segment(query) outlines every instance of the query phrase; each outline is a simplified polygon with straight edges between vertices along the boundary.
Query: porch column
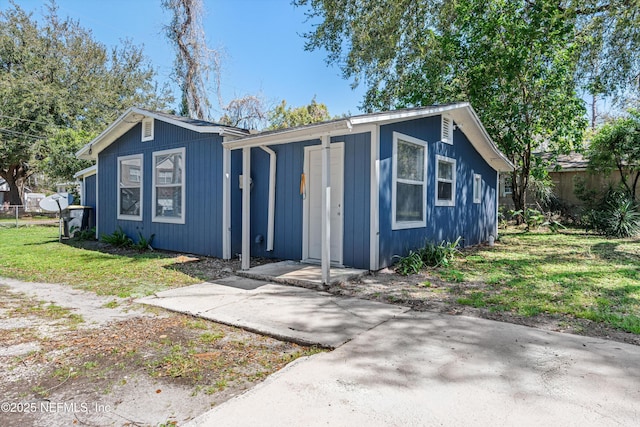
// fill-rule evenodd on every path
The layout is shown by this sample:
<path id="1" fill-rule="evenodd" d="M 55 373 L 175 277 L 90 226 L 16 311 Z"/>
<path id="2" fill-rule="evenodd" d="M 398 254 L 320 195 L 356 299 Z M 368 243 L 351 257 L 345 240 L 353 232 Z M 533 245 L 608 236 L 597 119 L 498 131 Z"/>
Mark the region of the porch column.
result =
<path id="1" fill-rule="evenodd" d="M 250 187 L 251 163 L 251 148 L 243 148 L 242 187 L 242 251 L 241 270 L 247 270 L 250 268 Z"/>
<path id="2" fill-rule="evenodd" d="M 330 285 L 330 258 L 331 260 L 330 245 L 331 241 L 330 236 L 331 202 L 330 169 L 330 140 L 328 135 L 322 136 L 322 214 L 321 244 L 321 257 L 322 285 Z"/>

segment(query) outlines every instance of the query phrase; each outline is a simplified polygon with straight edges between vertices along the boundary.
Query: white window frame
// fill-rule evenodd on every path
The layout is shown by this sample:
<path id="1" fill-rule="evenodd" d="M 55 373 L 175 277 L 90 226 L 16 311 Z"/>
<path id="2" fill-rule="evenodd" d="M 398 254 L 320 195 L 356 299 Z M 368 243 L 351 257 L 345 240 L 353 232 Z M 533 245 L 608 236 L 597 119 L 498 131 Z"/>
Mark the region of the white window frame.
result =
<path id="1" fill-rule="evenodd" d="M 453 137 L 454 123 L 452 119 L 445 115 L 441 115 L 441 142 L 453 145 Z"/>
<path id="2" fill-rule="evenodd" d="M 144 158 L 143 154 L 136 154 L 134 155 L 122 156 L 117 158 L 117 183 L 116 187 L 117 195 L 116 193 L 117 203 L 117 219 L 121 220 L 142 221 L 143 215 L 144 185 L 143 187 L 144 179 Z M 121 188 L 137 188 L 140 187 L 140 210 L 139 215 L 127 215 L 121 214 L 121 194 L 120 192 Z M 121 185 L 121 162 L 132 159 L 140 159 L 140 180 L 137 186 L 129 186 L 125 187 Z"/>
<path id="3" fill-rule="evenodd" d="M 428 151 L 427 142 L 413 137 L 396 132 L 393 132 L 393 151 L 392 174 L 392 230 L 402 229 L 421 228 L 426 227 L 426 215 L 427 177 Z M 398 140 L 423 147 L 424 153 L 424 166 L 423 181 L 418 181 L 399 179 L 397 178 L 398 159 L 397 150 Z M 423 190 L 422 199 L 422 221 L 397 221 L 396 216 L 397 188 L 397 183 L 401 183 L 417 185 L 422 185 Z"/>
<path id="4" fill-rule="evenodd" d="M 456 160 L 445 156 L 436 155 L 435 194 L 435 206 L 455 206 L 456 194 L 456 183 L 457 179 Z M 439 200 L 439 194 L 438 184 L 440 181 L 447 182 L 451 182 L 452 185 L 451 192 L 452 197 L 451 200 Z M 452 180 L 445 180 L 439 178 L 439 166 L 440 162 L 446 162 L 452 164 Z"/>
<path id="5" fill-rule="evenodd" d="M 505 176 L 507 175 L 503 176 L 502 189 L 502 195 L 503 197 L 510 196 L 513 194 L 513 188 L 512 177 L 510 176 Z M 507 181 L 508 179 L 510 183 L 509 187 L 509 191 L 507 191 Z"/>
<path id="6" fill-rule="evenodd" d="M 153 117 L 145 117 L 141 122 L 141 140 L 142 142 L 151 141 L 154 139 L 154 129 L 155 125 Z M 147 135 L 145 132 L 145 129 L 148 125 L 150 127 L 150 131 Z"/>
<path id="7" fill-rule="evenodd" d="M 482 197 L 482 176 L 479 174 L 474 174 L 473 177 L 474 177 L 473 186 L 473 203 L 477 203 L 475 204 L 481 203 Z"/>
<path id="8" fill-rule="evenodd" d="M 186 206 L 185 202 L 186 198 L 186 187 L 185 183 L 186 171 L 186 151 L 184 147 L 159 151 L 157 151 L 152 153 L 152 222 L 162 223 L 185 224 L 186 212 Z M 181 206 L 182 208 L 180 217 L 169 217 L 157 216 L 156 211 L 157 200 L 156 199 L 158 186 L 177 187 L 177 185 L 167 184 L 161 184 L 157 182 L 156 175 L 156 158 L 163 155 L 167 155 L 169 154 L 181 154 L 183 163 L 181 177 Z"/>

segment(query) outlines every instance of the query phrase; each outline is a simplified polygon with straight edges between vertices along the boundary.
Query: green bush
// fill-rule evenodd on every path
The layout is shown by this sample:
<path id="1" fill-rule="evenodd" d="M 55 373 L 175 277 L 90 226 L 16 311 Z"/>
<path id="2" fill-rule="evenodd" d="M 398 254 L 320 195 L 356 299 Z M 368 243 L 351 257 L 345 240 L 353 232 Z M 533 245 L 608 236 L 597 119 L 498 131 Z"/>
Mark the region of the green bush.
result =
<path id="1" fill-rule="evenodd" d="M 426 266 L 434 267 L 449 266 L 455 255 L 459 253 L 457 248 L 462 237 L 458 237 L 454 242 L 443 241 L 439 244 L 437 244 L 427 242 L 424 247 L 415 251 L 411 250 L 405 257 L 395 256 L 399 259 L 396 266 L 396 272 L 402 275 L 416 274 Z"/>
<path id="2" fill-rule="evenodd" d="M 138 235 L 139 237 L 138 242 L 132 245 L 132 248 L 137 250 L 141 252 L 148 250 L 152 250 L 154 249 L 150 246 L 156 234 L 152 234 L 149 238 L 150 239 L 145 238 L 139 230 Z"/>
<path id="3" fill-rule="evenodd" d="M 126 235 L 119 226 L 113 233 L 108 235 L 104 234 L 101 237 L 101 241 L 116 247 L 123 248 L 129 248 L 133 246 L 133 240 Z"/>
<path id="4" fill-rule="evenodd" d="M 604 197 L 593 207 L 586 210 L 582 217 L 582 222 L 587 230 L 592 230 L 598 233 L 609 236 L 622 238 L 636 236 L 640 234 L 640 211 L 638 206 L 632 199 L 627 192 L 621 189 L 614 189 L 610 188 L 606 193 Z"/>

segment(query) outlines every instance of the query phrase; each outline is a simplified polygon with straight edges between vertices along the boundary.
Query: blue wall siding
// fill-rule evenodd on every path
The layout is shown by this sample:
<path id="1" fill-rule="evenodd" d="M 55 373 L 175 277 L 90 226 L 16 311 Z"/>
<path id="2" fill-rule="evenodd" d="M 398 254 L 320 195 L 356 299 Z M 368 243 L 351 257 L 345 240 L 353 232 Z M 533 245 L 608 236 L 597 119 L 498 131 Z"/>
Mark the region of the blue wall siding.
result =
<path id="1" fill-rule="evenodd" d="M 155 121 L 155 140 L 142 143 L 140 123 L 99 154 L 99 176 L 98 180 L 100 201 L 98 221 L 99 234 L 110 234 L 119 226 L 131 237 L 137 240 L 139 231 L 146 237 L 155 234 L 153 246 L 162 249 L 221 257 L 222 253 L 222 148 L 220 135 L 202 134 L 156 120 Z M 152 195 L 153 151 L 185 147 L 185 162 L 186 174 L 183 190 L 185 194 L 185 224 L 171 224 L 152 222 Z M 143 221 L 117 220 L 117 157 L 143 153 Z"/>
<path id="2" fill-rule="evenodd" d="M 371 149 L 370 144 L 370 133 L 358 134 L 332 138 L 332 142 L 344 141 L 344 197 L 343 220 L 344 235 L 343 244 L 343 265 L 351 267 L 369 269 L 370 265 L 370 184 L 371 175 L 370 170 Z"/>
<path id="3" fill-rule="evenodd" d="M 82 201 L 83 205 L 92 207 L 91 216 L 91 224 L 96 224 L 96 208 L 97 204 L 96 199 L 96 174 L 89 176 L 84 179 L 84 193 L 85 199 Z"/>
<path id="4" fill-rule="evenodd" d="M 274 246 L 273 252 L 266 252 L 268 206 L 269 154 L 257 147 L 251 150 L 251 176 L 253 184 L 251 190 L 251 256 L 298 260 L 302 259 L 303 213 L 303 198 L 300 194 L 300 182 L 304 167 L 304 147 L 321 144 L 318 139 L 287 144 L 270 146 L 277 156 L 275 229 Z M 330 142 L 344 142 L 344 202 L 343 217 L 344 221 L 343 262 L 347 266 L 369 268 L 369 236 L 370 176 L 370 137 L 368 133 L 333 137 Z M 231 195 L 232 203 L 232 255 L 241 253 L 241 220 L 242 216 L 241 193 L 239 186 L 239 177 L 242 171 L 242 150 L 235 150 L 232 154 L 232 168 L 231 175 L 232 191 Z M 255 242 L 258 235 L 262 236 L 262 242 Z"/>
<path id="5" fill-rule="evenodd" d="M 380 199 L 379 204 L 380 226 L 380 267 L 392 264 L 394 255 L 405 255 L 409 250 L 423 246 L 425 241 L 438 242 L 444 240 L 453 241 L 461 236 L 463 245 L 473 245 L 487 240 L 489 235 L 495 232 L 496 210 L 496 182 L 497 172 L 490 167 L 470 143 L 461 130 L 454 131 L 454 145 L 440 143 L 440 116 L 426 118 L 381 126 L 380 131 Z M 392 158 L 393 142 L 392 135 L 394 131 L 417 138 L 428 142 L 426 227 L 401 230 L 392 230 Z M 436 166 L 436 154 L 456 159 L 456 180 L 455 207 L 435 206 Z M 473 204 L 473 174 L 482 174 L 482 203 Z"/>

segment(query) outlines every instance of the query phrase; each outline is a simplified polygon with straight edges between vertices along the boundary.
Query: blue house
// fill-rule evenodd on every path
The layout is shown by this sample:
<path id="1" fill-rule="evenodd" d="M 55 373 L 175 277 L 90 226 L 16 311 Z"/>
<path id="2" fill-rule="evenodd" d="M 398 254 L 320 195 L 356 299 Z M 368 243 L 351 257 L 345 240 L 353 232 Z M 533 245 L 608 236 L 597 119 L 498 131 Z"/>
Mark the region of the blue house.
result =
<path id="1" fill-rule="evenodd" d="M 514 167 L 497 148 L 468 102 L 361 115 L 293 128 L 252 134 L 245 130 L 132 107 L 77 153 L 80 158 L 96 160 L 95 170 L 84 171 L 84 204 L 95 203 L 97 235 L 108 234 L 120 227 L 130 236 L 155 234 L 154 248 L 226 258 L 242 255 L 242 267 L 248 269 L 250 256 L 257 256 L 320 263 L 327 272 L 330 265 L 376 270 L 391 265 L 394 255 L 402 255 L 430 241 L 454 240 L 461 236 L 463 245 L 479 244 L 497 235 L 498 172 L 512 171 Z"/>

